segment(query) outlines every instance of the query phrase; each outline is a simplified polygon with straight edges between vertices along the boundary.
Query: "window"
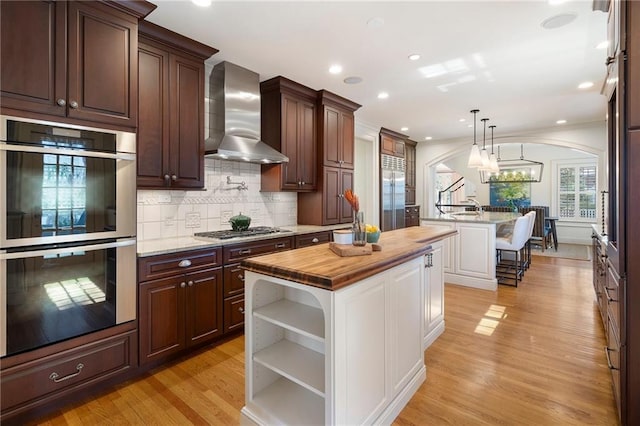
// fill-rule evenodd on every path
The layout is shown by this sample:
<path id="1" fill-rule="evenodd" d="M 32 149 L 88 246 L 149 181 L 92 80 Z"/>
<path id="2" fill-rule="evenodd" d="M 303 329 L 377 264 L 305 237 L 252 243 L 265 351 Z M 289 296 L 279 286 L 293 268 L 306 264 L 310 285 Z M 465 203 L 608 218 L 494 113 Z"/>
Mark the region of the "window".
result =
<path id="1" fill-rule="evenodd" d="M 557 178 L 555 179 L 557 192 L 557 208 L 559 219 L 565 219 L 583 221 L 595 221 L 597 214 L 597 167 L 595 162 L 581 161 L 568 164 L 565 163 L 557 164 Z"/>

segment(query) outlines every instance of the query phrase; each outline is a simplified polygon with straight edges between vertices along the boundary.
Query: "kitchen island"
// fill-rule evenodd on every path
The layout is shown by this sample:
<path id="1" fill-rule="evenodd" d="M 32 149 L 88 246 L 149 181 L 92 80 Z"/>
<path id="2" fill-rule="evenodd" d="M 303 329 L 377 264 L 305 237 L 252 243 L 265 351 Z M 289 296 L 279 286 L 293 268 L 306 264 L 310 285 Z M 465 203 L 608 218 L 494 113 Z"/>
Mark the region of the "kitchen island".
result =
<path id="1" fill-rule="evenodd" d="M 519 217 L 521 213 L 485 212 L 481 213 L 465 211 L 451 214 L 443 214 L 421 218 L 421 225 L 437 225 L 444 226 L 457 231 L 457 235 L 445 241 L 443 245 L 443 264 L 445 280 L 448 283 L 489 290 L 497 291 L 496 264 L 496 227 L 513 222 Z"/>
<path id="2" fill-rule="evenodd" d="M 362 256 L 339 257 L 325 244 L 247 259 L 242 262 L 245 273 L 245 338 L 246 368 L 245 401 L 241 421 L 246 424 L 390 424 L 427 376 L 424 360 L 425 336 L 430 330 L 443 330 L 441 269 L 436 268 L 441 258 L 433 255 L 445 239 L 455 234 L 455 230 L 440 226 L 423 226 L 383 232 L 380 238 L 381 251 Z M 432 315 L 430 295 L 439 296 L 440 310 Z M 432 269 L 440 270 L 440 279 L 433 273 Z"/>

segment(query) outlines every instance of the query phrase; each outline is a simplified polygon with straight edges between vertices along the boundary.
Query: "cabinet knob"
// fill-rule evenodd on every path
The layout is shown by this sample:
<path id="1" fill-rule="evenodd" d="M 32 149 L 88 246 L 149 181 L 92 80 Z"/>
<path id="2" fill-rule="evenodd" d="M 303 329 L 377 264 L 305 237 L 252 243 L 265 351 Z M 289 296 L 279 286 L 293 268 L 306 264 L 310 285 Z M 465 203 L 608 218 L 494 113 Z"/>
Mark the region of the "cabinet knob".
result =
<path id="1" fill-rule="evenodd" d="M 69 105 L 70 105 L 71 108 L 76 109 L 78 108 L 78 103 L 75 101 L 71 101 Z"/>
<path id="2" fill-rule="evenodd" d="M 302 181 L 301 184 L 303 187 L 305 185 L 305 181 Z"/>
<path id="3" fill-rule="evenodd" d="M 243 314 L 244 314 L 245 311 L 243 306 L 239 306 L 238 309 L 239 312 Z"/>
<path id="4" fill-rule="evenodd" d="M 190 281 L 187 282 L 189 283 L 187 283 L 189 287 L 191 287 L 195 284 L 194 283 L 191 279 Z"/>
<path id="5" fill-rule="evenodd" d="M 244 282 L 245 279 L 243 274 L 238 274 L 237 278 L 241 281 Z"/>
<path id="6" fill-rule="evenodd" d="M 171 175 L 171 180 L 175 182 L 176 180 L 177 182 L 177 176 L 174 174 Z"/>
<path id="7" fill-rule="evenodd" d="M 181 282 L 180 285 L 181 288 L 185 288 L 186 287 L 186 283 L 185 282 Z"/>
<path id="8" fill-rule="evenodd" d="M 60 106 L 64 106 L 66 105 L 66 101 L 64 99 L 60 98 L 58 99 L 57 100 L 57 104 Z"/>
<path id="9" fill-rule="evenodd" d="M 170 179 L 170 175 L 168 174 L 166 174 L 163 176 L 164 180 L 168 182 Z"/>

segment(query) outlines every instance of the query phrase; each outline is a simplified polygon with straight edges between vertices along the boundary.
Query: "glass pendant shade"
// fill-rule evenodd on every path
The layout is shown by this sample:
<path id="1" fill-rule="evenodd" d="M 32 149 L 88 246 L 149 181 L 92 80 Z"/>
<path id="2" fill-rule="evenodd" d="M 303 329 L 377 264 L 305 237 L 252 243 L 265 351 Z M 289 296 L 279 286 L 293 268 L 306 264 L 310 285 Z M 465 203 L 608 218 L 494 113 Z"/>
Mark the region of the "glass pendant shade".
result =
<path id="1" fill-rule="evenodd" d="M 469 168 L 477 168 L 482 167 L 483 164 L 480 152 L 478 145 L 474 143 L 472 147 L 471 152 L 469 156 L 468 165 Z"/>
<path id="2" fill-rule="evenodd" d="M 490 163 L 489 172 L 496 174 L 500 173 L 499 172 L 499 167 L 497 161 L 496 155 L 493 153 L 492 153 L 489 158 Z"/>
<path id="3" fill-rule="evenodd" d="M 482 166 L 478 169 L 483 170 L 487 170 L 487 172 L 490 168 L 490 161 L 488 153 L 486 149 L 482 149 L 480 152 L 481 159 L 482 163 Z"/>

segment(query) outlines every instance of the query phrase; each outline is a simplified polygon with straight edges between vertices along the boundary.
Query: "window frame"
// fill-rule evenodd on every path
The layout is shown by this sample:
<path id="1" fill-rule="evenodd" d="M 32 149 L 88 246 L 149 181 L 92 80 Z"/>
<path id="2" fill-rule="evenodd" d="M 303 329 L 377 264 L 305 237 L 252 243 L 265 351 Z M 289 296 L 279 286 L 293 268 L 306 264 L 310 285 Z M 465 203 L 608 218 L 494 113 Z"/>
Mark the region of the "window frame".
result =
<path id="1" fill-rule="evenodd" d="M 597 158 L 590 159 L 586 158 L 578 159 L 552 160 L 551 198 L 551 211 L 553 216 L 557 217 L 559 221 L 586 223 L 597 223 L 599 214 L 598 203 L 598 198 L 599 188 L 598 184 L 599 180 L 599 166 Z M 595 168 L 595 187 L 594 191 L 595 201 L 595 216 L 592 218 L 583 218 L 579 217 L 579 196 L 581 192 L 585 191 L 581 191 L 578 184 L 573 192 L 576 196 L 577 215 L 572 217 L 560 217 L 560 202 L 559 200 L 560 168 L 574 168 L 577 172 L 576 180 L 579 181 L 579 167 L 591 167 Z"/>

